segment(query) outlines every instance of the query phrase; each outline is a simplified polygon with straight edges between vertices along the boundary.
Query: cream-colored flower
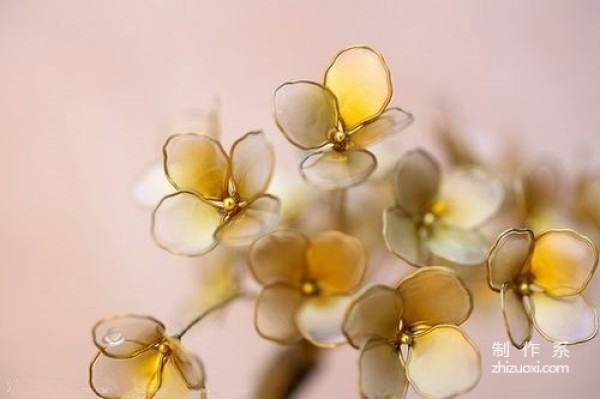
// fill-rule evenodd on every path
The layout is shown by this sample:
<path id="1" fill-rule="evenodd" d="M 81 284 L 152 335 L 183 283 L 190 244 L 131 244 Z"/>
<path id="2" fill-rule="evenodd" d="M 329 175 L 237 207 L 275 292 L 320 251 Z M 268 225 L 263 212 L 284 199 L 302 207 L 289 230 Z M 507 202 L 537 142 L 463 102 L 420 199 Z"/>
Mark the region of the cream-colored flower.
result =
<path id="1" fill-rule="evenodd" d="M 468 319 L 473 307 L 471 295 L 462 282 L 452 270 L 441 267 L 426 267 L 406 276 L 395 289 L 381 285 L 372 286 L 357 297 L 348 309 L 343 322 L 343 331 L 351 345 L 360 350 L 359 365 L 359 385 L 361 397 L 370 399 L 389 398 L 405 398 L 409 382 L 422 397 L 450 398 L 470 390 L 478 383 L 481 372 L 480 353 L 459 325 Z"/>
<path id="2" fill-rule="evenodd" d="M 581 293 L 590 281 L 598 264 L 598 251 L 589 239 L 571 230 L 549 230 L 537 236 L 529 229 L 511 229 L 500 235 L 491 249 L 487 257 L 488 283 L 491 289 L 500 293 L 502 309 L 507 332 L 513 345 L 518 348 L 523 348 L 530 339 L 533 325 L 546 340 L 568 344 L 574 344 L 591 340 L 598 332 L 598 319 L 596 309 Z"/>
<path id="3" fill-rule="evenodd" d="M 387 108 L 392 95 L 392 88 L 390 72 L 382 56 L 369 47 L 350 47 L 337 54 L 325 73 L 323 84 L 309 81 L 287 82 L 278 87 L 274 94 L 274 115 L 276 123 L 286 138 L 293 144 L 301 149 L 314 151 L 303 160 L 300 166 L 302 176 L 310 183 L 326 189 L 345 188 L 362 182 L 372 174 L 377 165 L 376 157 L 364 148 L 402 130 L 412 123 L 413 116 L 399 108 Z"/>

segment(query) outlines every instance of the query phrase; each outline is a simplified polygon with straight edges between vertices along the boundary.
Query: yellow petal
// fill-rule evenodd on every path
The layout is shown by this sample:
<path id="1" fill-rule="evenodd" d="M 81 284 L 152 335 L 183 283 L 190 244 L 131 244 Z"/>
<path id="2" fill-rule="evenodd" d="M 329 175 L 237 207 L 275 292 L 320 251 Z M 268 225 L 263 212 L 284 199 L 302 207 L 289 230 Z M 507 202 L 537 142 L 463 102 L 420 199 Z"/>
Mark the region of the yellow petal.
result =
<path id="1" fill-rule="evenodd" d="M 204 388 L 205 384 L 205 377 L 204 366 L 198 357 L 194 354 L 178 344 L 176 344 L 173 352 L 172 359 L 174 365 L 177 369 L 184 381 L 187 387 L 194 390 Z"/>
<path id="2" fill-rule="evenodd" d="M 292 230 L 279 230 L 262 237 L 256 240 L 252 245 L 250 249 L 249 262 L 250 269 L 257 281 L 264 285 L 270 284 L 280 281 L 295 284 L 300 284 L 301 280 L 305 273 L 306 265 L 305 259 L 307 250 L 309 245 L 308 239 L 300 233 Z"/>
<path id="3" fill-rule="evenodd" d="M 415 336 L 413 344 L 410 348 L 406 366 L 408 378 L 417 392 L 424 397 L 451 398 L 459 394 L 467 392 L 474 388 L 480 379 L 481 371 L 481 361 L 479 351 L 466 335 L 459 327 L 443 325 L 435 327 Z"/>
<path id="4" fill-rule="evenodd" d="M 502 288 L 503 284 L 515 281 L 525 270 L 528 258 L 533 249 L 535 242 L 535 238 L 533 232 L 527 229 L 510 229 L 501 234 L 497 239 L 486 258 L 486 263 L 488 275 L 488 284 L 494 290 L 499 292 Z"/>
<path id="5" fill-rule="evenodd" d="M 522 297 L 518 295 L 513 284 L 509 283 L 505 283 L 501 290 L 501 306 L 504 320 L 504 324 L 512 344 L 519 349 L 522 349 L 531 338 L 532 332 L 532 323 L 530 315 Z"/>
<path id="6" fill-rule="evenodd" d="M 547 339 L 553 342 L 559 342 L 567 344 L 573 344 L 585 342 L 595 337 L 598 331 L 598 317 L 597 312 L 593 305 L 581 294 L 567 297 L 552 297 L 543 293 L 534 293 L 531 297 L 533 318 L 537 331 Z"/>
<path id="7" fill-rule="evenodd" d="M 418 228 L 411 217 L 407 215 L 399 206 L 385 209 L 383 216 L 383 234 L 386 245 L 391 252 L 413 266 L 428 266 L 431 260 L 431 252 L 423 244 L 419 234 Z"/>
<path id="8" fill-rule="evenodd" d="M 154 211 L 152 222 L 152 230 L 154 238 L 159 246 L 173 253 L 190 256 L 201 255 L 213 249 L 217 244 L 214 234 L 222 222 L 222 218 L 217 208 L 191 192 L 178 192 L 163 199 Z"/>
<path id="9" fill-rule="evenodd" d="M 392 88 L 390 72 L 382 56 L 370 48 L 364 47 L 352 47 L 341 52 L 337 55 L 325 73 L 324 85 L 330 89 L 336 97 L 338 101 L 340 115 L 346 129 L 351 128 L 374 118 L 381 114 L 387 106 L 392 96 Z"/>
<path id="10" fill-rule="evenodd" d="M 296 324 L 303 337 L 312 343 L 317 346 L 330 348 L 346 343 L 346 340 L 342 331 L 342 323 L 345 312 L 351 300 L 350 296 L 317 296 L 309 298 L 300 306 L 296 315 Z"/>
<path id="11" fill-rule="evenodd" d="M 277 88 L 274 95 L 274 115 L 276 123 L 286 138 L 293 144 L 303 149 L 316 149 L 328 143 L 328 133 L 337 127 L 338 116 L 335 96 L 326 88 L 314 82 L 299 81 L 285 83 Z"/>
<path id="12" fill-rule="evenodd" d="M 375 144 L 389 136 L 396 134 L 408 127 L 414 120 L 413 115 L 399 108 L 389 108 L 377 118 L 367 123 L 355 132 L 351 134 L 350 138 L 351 142 L 355 147 L 362 148 Z"/>
<path id="13" fill-rule="evenodd" d="M 281 205 L 280 201 L 275 197 L 267 194 L 259 197 L 245 207 L 236 215 L 221 226 L 219 228 L 216 233 L 216 237 L 228 245 L 238 246 L 243 245 L 247 245 L 260 236 L 269 232 L 275 228 L 279 220 Z"/>
<path id="14" fill-rule="evenodd" d="M 286 344 L 298 343 L 302 337 L 296 326 L 295 316 L 304 299 L 298 287 L 293 286 L 285 283 L 277 283 L 264 287 L 256 301 L 254 317 L 255 327 L 259 335 L 267 339 Z"/>
<path id="15" fill-rule="evenodd" d="M 428 211 L 432 206 L 437 198 L 441 177 L 441 172 L 439 164 L 426 152 L 422 150 L 414 150 L 403 155 L 398 162 L 395 173 L 394 187 L 397 204 L 407 213 L 411 215 L 420 215 Z"/>
<path id="16" fill-rule="evenodd" d="M 470 168 L 454 172 L 445 179 L 442 187 L 439 200 L 445 209 L 441 215 L 445 223 L 452 226 L 468 230 L 479 226 L 496 214 L 502 205 L 504 198 L 504 190 L 501 182 L 496 178 L 476 168 Z"/>
<path id="17" fill-rule="evenodd" d="M 111 357 L 124 358 L 132 357 L 148 349 L 153 345 L 161 341 L 164 337 L 165 327 L 161 322 L 149 316 L 133 315 L 119 315 L 98 321 L 94 326 L 92 332 L 95 346 L 106 355 Z"/>
<path id="18" fill-rule="evenodd" d="M 366 399 L 401 399 L 405 397 L 408 385 L 408 381 L 402 360 L 394 347 L 384 340 L 375 340 L 368 341 L 361 351 L 359 362 L 359 385 L 361 396 Z"/>
<path id="19" fill-rule="evenodd" d="M 448 268 L 442 267 L 427 267 L 412 273 L 402 280 L 397 289 L 402 298 L 404 307 L 403 314 L 403 320 L 409 326 L 433 326 L 441 324 L 448 324 L 459 325 L 468 319 L 474 305 L 470 293 L 455 272 Z"/>
<path id="20" fill-rule="evenodd" d="M 587 238 L 573 231 L 567 230 L 551 230 L 544 233 L 537 238 L 531 260 L 531 266 L 530 271 L 534 279 L 534 283 L 551 295 L 561 296 L 566 295 L 571 295 L 581 292 L 587 285 L 592 277 L 598 262 L 598 253 L 593 243 Z"/>
<path id="21" fill-rule="evenodd" d="M 426 239 L 425 243 L 431 252 L 443 259 L 456 264 L 477 266 L 484 263 L 485 255 L 488 245 L 484 238 L 478 232 L 449 227 L 441 223 L 435 225 L 431 235 Z"/>
<path id="22" fill-rule="evenodd" d="M 382 285 L 377 285 L 369 288 L 355 299 L 347 309 L 342 326 L 342 329 L 349 343 L 357 349 L 369 340 L 375 338 L 383 340 L 390 340 L 394 339 L 399 329 L 403 306 L 402 299 L 396 290 Z"/>
<path id="23" fill-rule="evenodd" d="M 329 293 L 342 293 L 349 292 L 356 288 L 362 279 L 366 268 L 366 260 L 365 251 L 360 241 L 354 237 L 335 231 L 329 231 L 320 234 L 313 239 L 306 255 L 309 277 L 315 280 L 320 289 Z"/>
<path id="24" fill-rule="evenodd" d="M 206 398 L 204 388 L 192 389 L 188 387 L 177 367 L 170 358 L 169 361 L 165 366 L 162 375 L 162 379 L 160 388 L 152 399 L 179 399 Z M 130 399 L 125 397 L 121 399 Z"/>
<path id="25" fill-rule="evenodd" d="M 326 150 L 312 153 L 301 162 L 300 169 L 303 178 L 309 183 L 323 189 L 338 189 L 347 188 L 359 184 L 368 178 L 374 171 L 377 165 L 377 161 L 373 154 L 365 150 L 359 150 L 339 152 L 332 150 Z"/>
<path id="26" fill-rule="evenodd" d="M 205 199 L 219 200 L 226 196 L 229 177 L 229 160 L 221 146 L 217 141 L 207 136 L 192 134 L 180 134 L 169 137 L 163 149 L 165 173 L 173 186 L 179 190 L 194 192 Z"/>
<path id="27" fill-rule="evenodd" d="M 270 182 L 275 162 L 274 153 L 272 146 L 266 139 L 264 133 L 260 132 L 261 131 L 248 133 L 233 144 L 231 152 L 231 172 L 235 190 L 243 200 L 250 201 L 259 195 L 265 192 Z"/>

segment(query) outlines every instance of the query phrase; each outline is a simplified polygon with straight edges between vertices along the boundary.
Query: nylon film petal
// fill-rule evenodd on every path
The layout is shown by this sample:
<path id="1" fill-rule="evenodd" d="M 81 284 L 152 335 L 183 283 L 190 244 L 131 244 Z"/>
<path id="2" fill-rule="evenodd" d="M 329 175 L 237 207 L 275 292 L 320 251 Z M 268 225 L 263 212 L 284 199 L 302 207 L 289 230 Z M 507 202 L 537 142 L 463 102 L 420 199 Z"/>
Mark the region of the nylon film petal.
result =
<path id="1" fill-rule="evenodd" d="M 437 198 L 441 179 L 441 170 L 439 164 L 426 152 L 422 150 L 413 150 L 403 155 L 398 162 L 395 173 L 394 182 L 394 187 L 397 204 L 407 213 L 411 215 L 420 215 L 429 211 Z"/>
<path id="2" fill-rule="evenodd" d="M 495 291 L 499 292 L 502 288 L 503 284 L 515 281 L 525 270 L 529 256 L 532 252 L 535 244 L 535 238 L 533 232 L 527 229 L 512 229 L 504 232 L 499 236 L 486 257 L 486 264 L 488 276 L 488 285 Z"/>
<path id="3" fill-rule="evenodd" d="M 234 143 L 231 150 L 231 177 L 234 183 L 235 190 L 243 200 L 249 201 L 266 191 L 271 180 L 275 159 L 274 151 L 271 145 L 266 139 L 264 133 L 260 132 L 252 132 L 245 135 Z"/>
<path id="4" fill-rule="evenodd" d="M 295 315 L 304 299 L 298 287 L 293 286 L 285 283 L 277 283 L 264 287 L 256 300 L 254 317 L 255 327 L 259 335 L 264 338 L 285 344 L 291 344 L 299 342 L 302 338 L 301 334 L 296 326 Z"/>
<path id="5" fill-rule="evenodd" d="M 315 345 L 321 347 L 331 348 L 346 343 L 346 340 L 342 331 L 342 322 L 344 317 L 345 311 L 351 300 L 350 296 L 317 296 L 309 298 L 302 303 L 296 314 L 296 323 L 303 337 Z"/>
<path id="6" fill-rule="evenodd" d="M 377 161 L 373 154 L 365 150 L 355 150 L 339 152 L 332 150 L 322 150 L 309 155 L 301 162 L 300 171 L 303 178 L 309 183 L 317 187 L 324 189 L 341 189 L 350 187 L 359 184 L 368 178 L 375 170 L 377 165 Z"/>
<path id="7" fill-rule="evenodd" d="M 381 398 L 392 399 L 400 399 L 404 398 L 408 387 L 408 378 L 407 380 L 405 369 L 399 354 L 394 347 L 394 346 L 383 340 L 374 339 L 367 342 L 361 350 L 359 361 L 359 387 L 362 398 L 369 399 L 377 399 Z"/>
<path id="8" fill-rule="evenodd" d="M 408 127 L 414 120 L 413 115 L 399 108 L 390 108 L 385 111 L 377 118 L 369 122 L 350 135 L 350 142 L 356 147 L 363 148 L 377 143 L 389 136 L 396 134 Z"/>
<path id="9" fill-rule="evenodd" d="M 132 357 L 146 350 L 163 339 L 165 331 L 165 326 L 159 321 L 149 316 L 133 315 L 118 315 L 100 321 L 94 325 L 92 332 L 94 343 L 99 350 L 103 352 L 106 356 L 118 358 L 125 358 Z"/>
<path id="10" fill-rule="evenodd" d="M 431 257 L 431 253 L 425 245 L 423 245 L 419 232 L 419 228 L 411 217 L 407 215 L 400 207 L 392 207 L 385 209 L 383 216 L 383 234 L 386 245 L 391 252 L 413 266 L 426 266 L 430 263 Z"/>
<path id="11" fill-rule="evenodd" d="M 505 327 L 511 342 L 517 349 L 522 349 L 531 338 L 533 325 L 530 314 L 524 303 L 524 298 L 517 293 L 515 286 L 511 283 L 505 283 L 501 290 L 501 305 Z"/>
<path id="12" fill-rule="evenodd" d="M 485 260 L 485 256 L 488 245 L 484 238 L 478 232 L 454 228 L 440 223 L 435 225 L 430 236 L 424 241 L 431 252 L 441 258 L 456 264 L 476 266 L 482 264 Z"/>

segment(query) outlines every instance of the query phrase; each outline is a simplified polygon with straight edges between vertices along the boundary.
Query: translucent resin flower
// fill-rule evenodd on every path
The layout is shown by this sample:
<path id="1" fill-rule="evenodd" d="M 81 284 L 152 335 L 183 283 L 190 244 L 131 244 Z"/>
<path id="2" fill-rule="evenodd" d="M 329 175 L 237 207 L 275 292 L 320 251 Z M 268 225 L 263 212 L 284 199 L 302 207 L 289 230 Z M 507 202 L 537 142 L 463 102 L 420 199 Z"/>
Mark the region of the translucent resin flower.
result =
<path id="1" fill-rule="evenodd" d="M 459 325 L 468 319 L 473 307 L 471 295 L 462 282 L 452 270 L 442 267 L 427 267 L 405 277 L 395 289 L 381 285 L 372 286 L 357 297 L 347 310 L 343 324 L 343 331 L 351 345 L 360 350 L 359 363 L 359 387 L 362 398 L 405 398 L 409 382 L 417 392 L 424 397 L 449 398 L 468 391 L 477 385 L 481 372 L 481 361 L 479 351 Z"/>
<path id="2" fill-rule="evenodd" d="M 362 182 L 376 169 L 377 163 L 375 156 L 364 148 L 402 130 L 412 123 L 414 116 L 398 108 L 387 108 L 392 95 L 392 88 L 390 72 L 382 56 L 368 47 L 352 47 L 338 53 L 325 72 L 323 84 L 309 81 L 287 82 L 278 87 L 274 94 L 274 115 L 277 125 L 288 140 L 301 149 L 314 151 L 300 163 L 301 175 L 310 183 L 326 189 L 345 188 Z"/>
<path id="3" fill-rule="evenodd" d="M 550 230 L 537 236 L 529 229 L 510 229 L 499 236 L 487 257 L 488 283 L 491 289 L 500 293 L 501 305 L 506 329 L 513 345 L 520 349 L 531 339 L 533 325 L 544 338 L 555 343 L 574 344 L 590 340 L 597 334 L 598 328 L 597 312 L 592 304 L 581 294 L 591 279 L 598 263 L 598 253 L 593 243 L 583 236 L 571 230 Z"/>
<path id="4" fill-rule="evenodd" d="M 249 259 L 250 267 L 254 277 L 264 286 L 255 304 L 255 324 L 257 331 L 262 337 L 284 344 L 293 344 L 305 339 L 318 346 L 331 347 L 346 343 L 341 330 L 341 321 L 347 305 L 350 299 L 347 295 L 355 290 L 362 279 L 366 265 L 365 253 L 362 244 L 354 237 L 335 231 L 323 232 L 310 240 L 300 233 L 292 230 L 280 230 L 260 238 L 251 246 Z"/>
<path id="5" fill-rule="evenodd" d="M 383 215 L 384 225 L 383 233 L 386 244 L 392 252 L 413 266 L 424 266 L 432 263 L 433 255 L 456 264 L 477 265 L 483 264 L 487 247 L 485 239 L 475 230 L 499 211 L 503 202 L 504 194 L 502 184 L 496 179 L 477 168 L 457 169 L 442 182 L 441 169 L 437 162 L 428 154 L 421 150 L 414 150 L 406 154 L 399 160 L 395 175 L 394 185 L 396 204 L 385 210 Z"/>
<path id="6" fill-rule="evenodd" d="M 198 358 L 181 346 L 177 338 L 166 335 L 164 324 L 150 317 L 134 315 L 122 315 L 100 321 L 93 327 L 93 340 L 99 351 L 90 364 L 89 382 L 92 389 L 99 397 L 106 399 L 172 399 L 176 398 L 187 399 L 192 397 L 205 398 L 205 381 L 203 365 Z"/>
<path id="7" fill-rule="evenodd" d="M 280 202 L 276 197 L 264 193 L 269 185 L 274 164 L 274 151 L 262 132 L 252 132 L 235 141 L 229 154 L 225 153 L 219 142 L 207 136 L 192 134 L 173 135 L 164 146 L 164 170 L 169 180 L 179 192 L 164 197 L 154 211 L 152 223 L 153 236 L 160 247 L 174 253 L 192 256 L 201 255 L 211 250 L 221 241 L 231 245 L 244 245 L 273 228 L 278 221 L 280 210 Z"/>

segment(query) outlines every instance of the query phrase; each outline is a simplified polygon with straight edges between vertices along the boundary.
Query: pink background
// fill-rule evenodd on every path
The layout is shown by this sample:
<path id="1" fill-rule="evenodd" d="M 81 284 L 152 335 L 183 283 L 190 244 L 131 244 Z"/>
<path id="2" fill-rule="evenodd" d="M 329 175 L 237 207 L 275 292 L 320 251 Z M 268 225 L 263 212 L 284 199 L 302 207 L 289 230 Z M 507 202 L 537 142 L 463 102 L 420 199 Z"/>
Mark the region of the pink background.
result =
<path id="1" fill-rule="evenodd" d="M 88 330 L 96 319 L 118 311 L 154 314 L 176 330 L 185 323 L 180 311 L 195 293 L 197 261 L 173 257 L 155 246 L 148 235 L 149 212 L 135 204 L 130 193 L 133 180 L 146 165 L 159 157 L 165 118 L 182 109 L 203 106 L 219 95 L 225 143 L 248 130 L 262 128 L 284 154 L 292 154 L 271 120 L 270 100 L 273 89 L 283 81 L 302 78 L 318 80 L 331 57 L 340 49 L 352 44 L 369 44 L 384 54 L 393 74 L 395 88 L 394 103 L 412 111 L 418 119 L 402 139 L 408 148 L 427 141 L 440 97 L 453 99 L 470 124 L 507 137 L 519 137 L 524 149 L 532 154 L 550 153 L 561 157 L 567 165 L 582 155 L 599 152 L 598 119 L 600 108 L 600 3 L 592 0 L 564 1 L 295 1 L 55 1 L 1 0 L 0 7 L 0 177 L 1 196 L 0 267 L 0 398 L 89 398 L 86 367 L 94 351 Z M 597 398 L 600 339 L 571 349 L 569 375 L 491 375 L 492 341 L 505 339 L 496 305 L 487 317 L 479 318 L 480 307 L 465 328 L 479 345 L 485 362 L 481 383 L 468 398 Z M 200 354 L 207 366 L 211 399 L 247 398 L 264 361 L 277 347 L 259 339 L 252 329 L 250 305 L 240 303 L 223 318 L 190 334 L 188 344 Z M 331 352 L 322 371 L 302 393 L 301 398 L 355 398 L 355 352 L 347 348 Z M 587 293 L 599 305 L 598 275 Z M 553 347 L 536 337 L 548 359 Z M 514 352 L 510 358 L 515 364 L 526 363 Z M 278 161 L 293 164 L 292 157 Z"/>

